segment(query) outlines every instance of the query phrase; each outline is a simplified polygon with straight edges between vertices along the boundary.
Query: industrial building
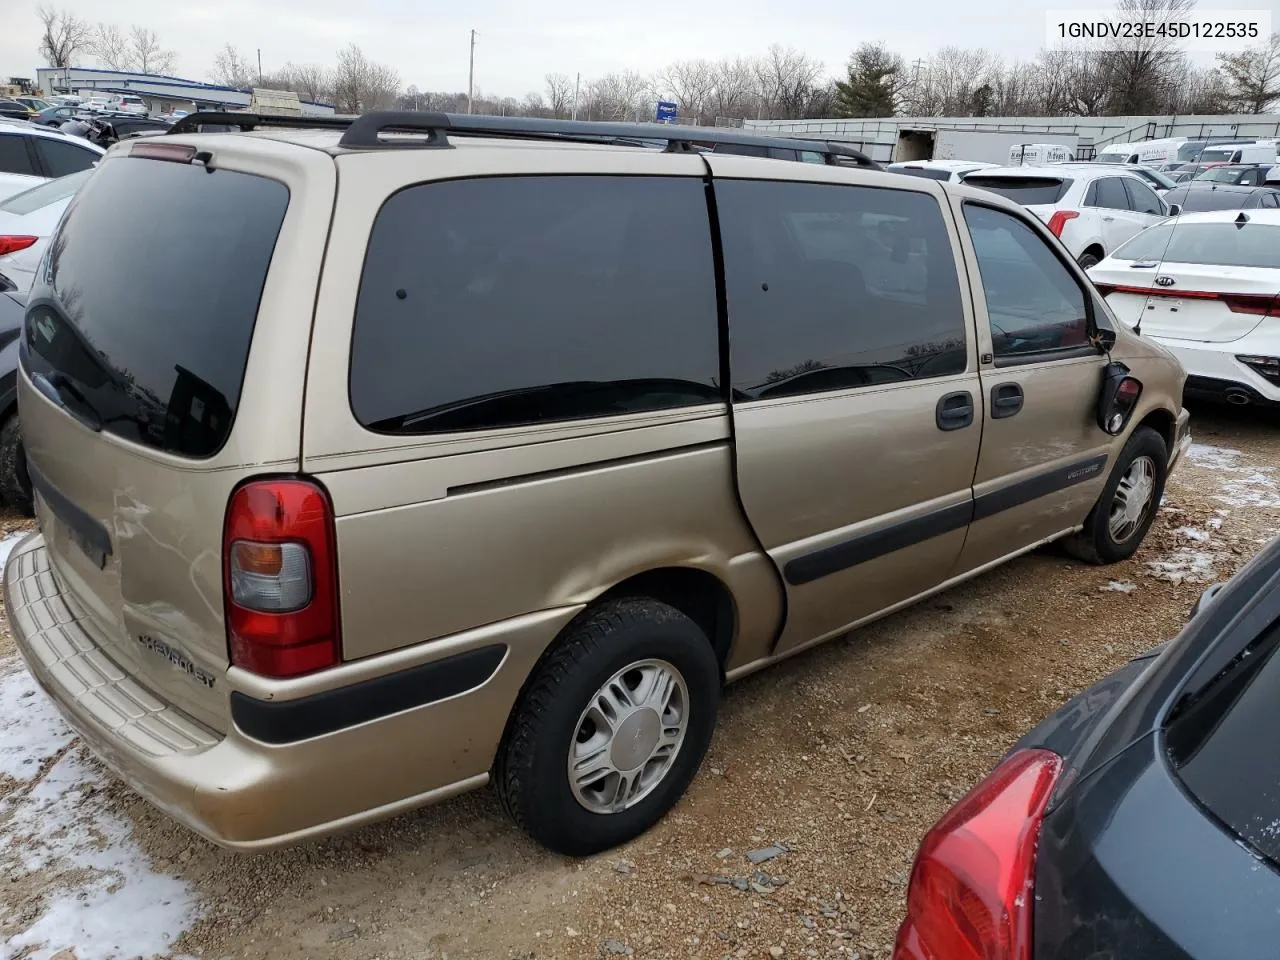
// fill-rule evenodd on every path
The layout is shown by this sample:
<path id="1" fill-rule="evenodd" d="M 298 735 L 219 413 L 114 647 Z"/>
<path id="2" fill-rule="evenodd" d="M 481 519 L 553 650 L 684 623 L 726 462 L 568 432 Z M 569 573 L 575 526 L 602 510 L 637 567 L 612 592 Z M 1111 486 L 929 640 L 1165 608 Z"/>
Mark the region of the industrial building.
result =
<path id="1" fill-rule="evenodd" d="M 37 84 L 46 95 L 72 94 L 80 96 L 126 94 L 141 97 L 152 115 L 178 110 L 192 112 L 203 109 L 244 109 L 250 106 L 253 91 L 169 76 L 83 67 L 57 68 L 46 67 L 37 69 Z M 301 107 L 302 115 L 331 115 L 335 112 L 332 104 L 302 100 Z"/>
<path id="2" fill-rule="evenodd" d="M 881 162 L 933 159 L 955 159 L 984 160 L 984 156 L 950 156 L 938 149 L 949 143 L 970 143 L 970 152 L 984 139 L 993 143 L 992 157 L 1007 157 L 1010 142 L 1043 143 L 1065 143 L 1074 149 L 1079 159 L 1090 159 L 1104 146 L 1170 137 L 1194 139 L 1233 137 L 1259 139 L 1280 137 L 1280 114 L 1260 115 L 1079 117 L 900 117 L 873 119 L 747 120 L 741 125 L 754 132 L 804 139 L 818 139 L 848 143 Z M 953 135 L 961 132 L 973 135 L 963 138 Z"/>

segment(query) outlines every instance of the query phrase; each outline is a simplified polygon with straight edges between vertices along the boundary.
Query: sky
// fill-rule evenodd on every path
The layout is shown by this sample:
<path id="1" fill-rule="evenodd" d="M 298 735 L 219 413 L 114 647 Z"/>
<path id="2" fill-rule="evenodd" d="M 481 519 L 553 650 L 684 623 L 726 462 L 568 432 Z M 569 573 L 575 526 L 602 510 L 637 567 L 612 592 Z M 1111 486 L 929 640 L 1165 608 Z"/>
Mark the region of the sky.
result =
<path id="1" fill-rule="evenodd" d="M 954 0 L 858 3 L 851 0 L 705 0 L 677 5 L 608 4 L 594 0 L 473 0 L 447 4 L 436 0 L 97 0 L 54 0 L 54 5 L 94 22 L 148 26 L 177 56 L 175 75 L 198 80 L 210 79 L 216 53 L 229 41 L 252 59 L 260 48 L 265 72 L 288 62 L 330 64 L 339 48 L 355 41 L 368 57 L 397 68 L 403 84 L 434 91 L 464 91 L 467 84 L 469 32 L 477 29 L 476 87 L 487 95 L 520 97 L 543 86 L 547 72 L 580 73 L 584 81 L 611 71 L 630 69 L 649 74 L 674 60 L 760 54 L 772 43 L 795 47 L 824 62 L 833 75 L 841 72 L 851 50 L 863 41 L 880 41 L 912 60 L 945 45 L 985 47 L 1012 59 L 1032 58 L 1044 43 L 1045 10 L 1108 7 L 1108 0 L 1055 0 L 1051 3 L 1004 0 L 959 4 Z M 35 0 L 1 0 L 0 77 L 35 75 L 40 29 Z M 1200 0 L 1199 9 L 1269 8 L 1280 26 L 1280 0 Z"/>

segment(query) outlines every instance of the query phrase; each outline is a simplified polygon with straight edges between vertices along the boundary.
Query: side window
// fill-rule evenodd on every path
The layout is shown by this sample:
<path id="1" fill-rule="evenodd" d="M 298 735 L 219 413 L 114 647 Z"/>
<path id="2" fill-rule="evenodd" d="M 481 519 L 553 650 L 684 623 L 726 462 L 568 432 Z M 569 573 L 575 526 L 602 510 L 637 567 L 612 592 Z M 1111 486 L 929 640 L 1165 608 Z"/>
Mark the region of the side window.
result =
<path id="1" fill-rule="evenodd" d="M 0 132 L 0 173 L 6 173 L 28 175 L 37 175 L 27 147 L 28 137 L 17 135 L 6 135 Z"/>
<path id="2" fill-rule="evenodd" d="M 1093 201 L 1087 205 L 1103 209 L 1130 210 L 1130 202 L 1124 186 L 1124 179 L 1119 177 L 1106 177 L 1095 181 L 1091 189 Z"/>
<path id="3" fill-rule="evenodd" d="M 914 191 L 776 181 L 725 180 L 715 186 L 724 255 L 729 320 L 732 380 L 736 400 L 766 399 L 960 374 L 967 368 L 966 324 L 952 247 L 938 203 L 932 196 Z"/>
<path id="4" fill-rule="evenodd" d="M 704 182 L 696 178 L 551 176 L 474 179 L 410 186 L 387 199 L 371 230 L 356 307 L 349 388 L 353 412 L 363 426 L 381 433 L 416 434 L 485 429 L 617 415 L 723 401 L 715 275 Z"/>
<path id="5" fill-rule="evenodd" d="M 1246 171 L 1243 182 L 1249 185 L 1258 185 L 1262 183 L 1262 171 L 1256 168 L 1251 170 Z"/>
<path id="6" fill-rule="evenodd" d="M 1131 178 L 1124 180 L 1124 185 L 1128 192 L 1132 205 L 1132 209 L 1140 213 L 1161 216 L 1165 213 L 1164 205 L 1154 191 L 1143 182 Z"/>
<path id="7" fill-rule="evenodd" d="M 37 137 L 34 141 L 49 176 L 55 178 L 89 169 L 102 158 L 99 154 L 68 142 L 51 138 Z"/>
<path id="8" fill-rule="evenodd" d="M 826 163 L 824 154 L 814 151 L 799 151 L 799 157 L 800 161 L 809 163 L 824 164 Z"/>
<path id="9" fill-rule="evenodd" d="M 796 150 L 784 148 L 769 148 L 769 155 L 771 158 L 785 160 L 794 162 L 798 160 L 798 154 Z"/>
<path id="10" fill-rule="evenodd" d="M 965 204 L 965 217 L 975 251 L 990 322 L 995 357 L 1011 358 L 1085 346 L 1089 343 L 1086 298 L 1079 284 L 1042 237 L 1022 220 L 1006 212 L 973 204 Z"/>

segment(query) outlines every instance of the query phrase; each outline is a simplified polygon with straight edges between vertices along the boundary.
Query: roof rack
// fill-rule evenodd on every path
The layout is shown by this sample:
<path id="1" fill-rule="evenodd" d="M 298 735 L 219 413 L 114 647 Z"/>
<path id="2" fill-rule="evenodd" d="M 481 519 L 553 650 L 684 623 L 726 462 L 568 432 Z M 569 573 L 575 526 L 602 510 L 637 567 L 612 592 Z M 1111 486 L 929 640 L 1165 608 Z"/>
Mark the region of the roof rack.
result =
<path id="1" fill-rule="evenodd" d="M 236 112 L 201 111 L 180 119 L 169 129 L 170 134 L 195 133 L 208 126 L 229 126 L 244 131 L 265 127 L 342 129 L 339 147 L 359 149 L 448 148 L 450 133 L 455 135 L 661 147 L 670 152 L 692 152 L 703 148 L 742 147 L 802 151 L 820 154 L 828 164 L 857 166 L 872 169 L 883 168 L 861 151 L 842 143 L 758 135 L 730 129 L 650 123 L 605 122 L 454 114 L 412 111 L 373 111 L 357 116 L 274 116 Z M 425 135 L 425 140 L 383 139 L 383 133 L 416 133 Z"/>

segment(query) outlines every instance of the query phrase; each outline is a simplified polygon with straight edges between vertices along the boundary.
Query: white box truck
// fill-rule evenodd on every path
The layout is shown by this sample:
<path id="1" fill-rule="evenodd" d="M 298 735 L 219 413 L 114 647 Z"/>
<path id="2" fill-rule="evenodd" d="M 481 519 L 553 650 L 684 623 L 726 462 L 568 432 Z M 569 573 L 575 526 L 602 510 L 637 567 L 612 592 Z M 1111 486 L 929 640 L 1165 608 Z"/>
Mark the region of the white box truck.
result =
<path id="1" fill-rule="evenodd" d="M 1010 150 L 1015 146 L 1031 142 L 1038 137 L 1025 133 L 985 131 L 968 131 L 941 129 L 936 132 L 932 160 L 961 160 L 983 162 L 1005 165 L 1009 163 Z M 1052 138 L 1056 144 L 1064 146 L 1074 155 L 1078 142 L 1078 137 L 1054 134 Z M 1049 139 L 1043 135 L 1039 139 Z"/>

